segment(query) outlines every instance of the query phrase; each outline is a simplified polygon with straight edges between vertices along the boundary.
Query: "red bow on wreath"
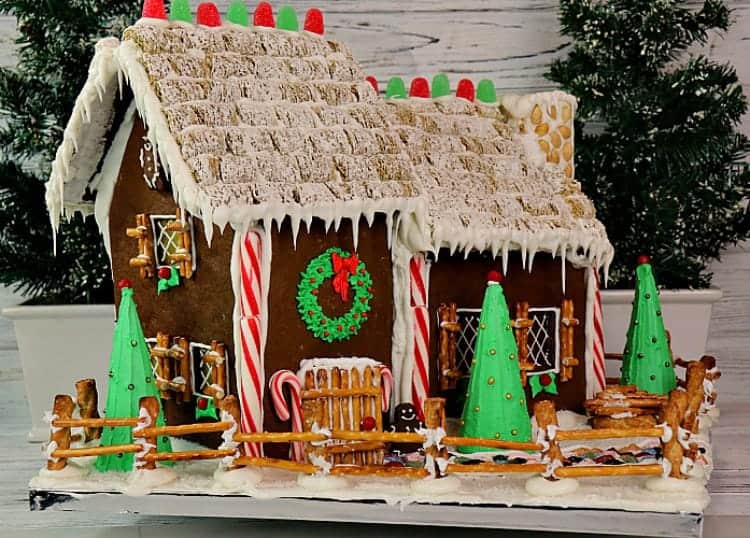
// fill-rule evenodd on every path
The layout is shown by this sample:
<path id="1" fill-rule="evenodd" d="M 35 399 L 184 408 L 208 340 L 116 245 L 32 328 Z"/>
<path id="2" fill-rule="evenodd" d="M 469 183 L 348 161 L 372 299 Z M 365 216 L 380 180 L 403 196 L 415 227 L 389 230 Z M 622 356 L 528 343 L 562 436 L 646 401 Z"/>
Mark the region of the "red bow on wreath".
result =
<path id="1" fill-rule="evenodd" d="M 333 270 L 335 274 L 332 281 L 334 291 L 340 295 L 342 301 L 347 302 L 348 300 L 350 286 L 348 280 L 349 276 L 356 273 L 359 262 L 357 255 L 353 254 L 347 258 L 343 258 L 337 252 L 332 252 L 331 257 Z"/>

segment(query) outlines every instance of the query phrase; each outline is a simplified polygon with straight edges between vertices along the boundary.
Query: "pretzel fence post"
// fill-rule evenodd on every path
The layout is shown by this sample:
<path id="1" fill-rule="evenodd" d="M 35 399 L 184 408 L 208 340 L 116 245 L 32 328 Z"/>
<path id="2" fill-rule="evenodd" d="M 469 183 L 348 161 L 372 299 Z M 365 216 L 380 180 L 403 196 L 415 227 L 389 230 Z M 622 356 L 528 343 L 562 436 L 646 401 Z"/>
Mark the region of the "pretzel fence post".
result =
<path id="1" fill-rule="evenodd" d="M 98 394 L 95 380 L 90 378 L 81 380 L 75 382 L 77 404 L 79 408 L 80 415 L 82 419 L 96 419 L 100 418 L 98 410 Z M 86 426 L 84 429 L 84 439 L 86 443 L 100 438 L 102 433 L 102 428 Z"/>
<path id="2" fill-rule="evenodd" d="M 236 396 L 229 395 L 223 398 L 215 400 L 217 408 L 221 411 L 221 421 L 228 421 L 233 423 L 234 432 L 238 431 L 241 418 L 240 406 Z M 221 447 L 228 447 L 236 442 L 236 450 L 237 450 L 235 459 L 238 457 L 242 457 L 246 456 L 244 443 L 238 443 L 233 438 L 224 440 Z M 234 464 L 226 466 L 230 469 L 235 468 Z"/>
<path id="3" fill-rule="evenodd" d="M 445 406 L 446 400 L 443 398 L 426 398 L 424 405 L 425 427 L 429 430 L 436 430 L 440 429 L 445 430 L 446 423 L 445 412 Z M 425 449 L 425 454 L 432 457 L 435 466 L 434 475 L 437 478 L 442 478 L 444 474 L 438 463 L 439 459 L 445 459 L 447 462 L 447 448 L 443 445 L 439 447 L 434 443 Z"/>
<path id="4" fill-rule="evenodd" d="M 51 424 L 50 443 L 48 449 L 47 469 L 52 471 L 61 470 L 65 468 L 67 464 L 67 458 L 56 458 L 51 455 L 57 449 L 66 450 L 70 448 L 71 436 L 71 427 L 55 427 L 54 420 Z M 53 409 L 53 419 L 66 420 L 70 420 L 75 407 L 75 403 L 70 395 L 56 395 L 54 400 Z"/>
<path id="5" fill-rule="evenodd" d="M 667 440 L 662 442 L 663 459 L 668 462 L 664 473 L 671 477 L 682 479 L 687 478 L 681 471 L 682 460 L 684 453 L 683 447 L 680 441 L 680 425 L 685 414 L 688 402 L 688 396 L 686 392 L 679 390 L 673 390 L 670 394 L 667 402 L 664 408 L 663 420 L 671 431 L 671 435 L 666 436 Z"/>
<path id="6" fill-rule="evenodd" d="M 139 400 L 140 414 L 139 426 L 143 421 L 145 424 L 145 428 L 155 428 L 159 410 L 159 403 L 157 398 L 148 396 L 150 397 L 144 397 Z M 148 470 L 152 470 L 156 468 L 156 461 L 148 458 L 148 455 L 157 453 L 157 438 L 154 434 L 144 437 L 145 444 L 144 449 L 137 454 L 137 462 L 136 467 Z"/>
<path id="7" fill-rule="evenodd" d="M 543 458 L 542 461 L 547 464 L 547 469 L 542 475 L 548 480 L 553 481 L 557 479 L 554 474 L 555 469 L 563 466 L 563 457 L 562 452 L 556 439 L 556 432 L 558 425 L 555 406 L 553 402 L 549 400 L 535 402 L 534 409 L 534 415 L 536 419 L 539 432 L 537 441 L 544 446 L 542 453 Z"/>

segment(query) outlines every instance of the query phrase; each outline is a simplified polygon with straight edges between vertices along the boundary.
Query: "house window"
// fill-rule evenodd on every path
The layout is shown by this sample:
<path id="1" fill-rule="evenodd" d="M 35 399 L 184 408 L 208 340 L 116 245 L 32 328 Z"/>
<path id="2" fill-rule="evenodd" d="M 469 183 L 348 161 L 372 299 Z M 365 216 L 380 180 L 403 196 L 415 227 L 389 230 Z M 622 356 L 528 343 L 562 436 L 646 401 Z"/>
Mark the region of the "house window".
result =
<path id="1" fill-rule="evenodd" d="M 149 215 L 154 236 L 153 247 L 157 267 L 162 266 L 173 265 L 176 259 L 189 255 L 189 264 L 193 272 L 196 268 L 196 259 L 193 224 L 192 218 L 187 218 L 181 227 L 175 215 Z M 183 234 L 189 234 L 189 246 L 187 250 L 183 248 L 184 241 Z"/>
<path id="2" fill-rule="evenodd" d="M 229 371 L 226 364 L 227 352 L 224 345 L 214 340 L 210 345 L 191 341 L 189 350 L 193 372 L 193 391 L 204 396 L 223 398 L 226 393 L 228 382 Z"/>
<path id="3" fill-rule="evenodd" d="M 534 362 L 534 369 L 527 375 L 538 375 L 551 372 L 557 373 L 560 369 L 560 340 L 559 336 L 560 318 L 560 309 L 555 307 L 541 307 L 537 308 L 529 308 L 529 318 L 534 322 L 529 331 L 527 347 L 529 354 L 529 358 Z M 461 329 L 456 338 L 456 368 L 468 375 L 473 357 L 478 331 L 481 309 L 460 308 L 456 310 L 458 323 Z"/>

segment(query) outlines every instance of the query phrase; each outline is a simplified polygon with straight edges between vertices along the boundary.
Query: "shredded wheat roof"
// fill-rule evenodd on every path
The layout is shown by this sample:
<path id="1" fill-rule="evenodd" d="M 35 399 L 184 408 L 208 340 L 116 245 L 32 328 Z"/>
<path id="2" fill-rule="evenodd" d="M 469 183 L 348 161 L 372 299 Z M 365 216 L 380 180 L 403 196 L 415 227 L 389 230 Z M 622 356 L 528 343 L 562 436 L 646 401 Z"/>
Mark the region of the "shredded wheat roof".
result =
<path id="1" fill-rule="evenodd" d="M 85 188 L 96 189 L 102 179 L 85 172 L 96 165 L 81 163 L 86 147 L 103 142 L 119 76 L 132 86 L 137 108 L 149 129 L 149 136 L 172 180 L 177 201 L 195 215 L 222 226 L 228 223 L 239 227 L 252 220 L 324 218 L 329 221 L 400 212 L 403 222 L 414 222 L 421 229 L 425 250 L 442 247 L 502 251 L 519 249 L 565 254 L 582 263 L 607 264 L 613 251 L 591 202 L 581 193 L 579 184 L 555 169 L 533 163 L 499 105 L 491 106 L 456 98 L 383 100 L 369 84 L 347 47 L 312 34 L 228 26 L 210 29 L 192 25 L 141 23 L 126 30 L 121 45 L 111 40 L 98 46 L 89 79 L 76 106 L 48 188 L 48 202 L 54 222 L 63 209 L 82 210 L 81 199 Z M 80 124 L 93 117 L 103 119 L 83 135 Z"/>

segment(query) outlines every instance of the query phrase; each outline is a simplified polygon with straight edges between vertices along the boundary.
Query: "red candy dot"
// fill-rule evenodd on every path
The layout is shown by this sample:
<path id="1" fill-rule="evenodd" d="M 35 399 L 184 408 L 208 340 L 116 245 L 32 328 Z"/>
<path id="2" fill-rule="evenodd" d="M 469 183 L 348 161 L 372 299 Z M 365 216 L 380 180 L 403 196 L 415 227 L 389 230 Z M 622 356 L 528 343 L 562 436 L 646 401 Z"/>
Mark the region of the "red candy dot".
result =
<path id="1" fill-rule="evenodd" d="M 167 19 L 167 16 L 163 1 L 164 0 L 145 0 L 142 10 L 142 17 L 145 18 L 163 19 Z"/>
<path id="2" fill-rule="evenodd" d="M 360 431 L 371 431 L 375 429 L 376 425 L 376 421 L 374 417 L 370 416 L 365 416 L 360 423 Z"/>
<path id="3" fill-rule="evenodd" d="M 330 335 L 331 334 L 327 331 L 326 331 L 323 333 L 324 337 L 329 337 Z"/>
<path id="4" fill-rule="evenodd" d="M 317 296 L 319 294 L 319 290 L 316 289 L 311 291 L 312 294 Z"/>
<path id="5" fill-rule="evenodd" d="M 253 24 L 256 26 L 274 28 L 275 24 L 272 7 L 268 2 L 260 2 L 255 10 L 253 18 Z"/>
<path id="6" fill-rule="evenodd" d="M 315 313 L 311 310 L 307 310 L 309 311 L 307 313 L 309 317 L 312 317 L 314 314 Z"/>
<path id="7" fill-rule="evenodd" d="M 413 97 L 428 98 L 430 97 L 430 93 L 429 84 L 426 78 L 422 77 L 418 77 L 413 79 L 411 83 L 409 92 L 409 96 Z"/>
<path id="8" fill-rule="evenodd" d="M 541 385 L 546 387 L 552 383 L 552 379 L 550 375 L 545 373 L 545 374 L 540 375 L 539 380 L 541 384 Z"/>
<path id="9" fill-rule="evenodd" d="M 324 317 L 323 319 L 320 320 L 320 324 L 322 325 L 326 325 L 327 321 Z"/>
<path id="10" fill-rule="evenodd" d="M 198 4 L 196 18 L 197 24 L 209 27 L 216 27 L 221 26 L 221 20 L 218 9 L 215 4 L 209 2 Z"/>
<path id="11" fill-rule="evenodd" d="M 118 281 L 117 285 L 118 289 L 131 288 L 132 288 L 132 284 L 130 280 L 128 279 L 122 279 Z"/>
<path id="12" fill-rule="evenodd" d="M 357 328 L 353 325 L 349 327 L 349 331 L 351 332 L 354 332 L 356 329 Z"/>
<path id="13" fill-rule="evenodd" d="M 208 405 L 208 400 L 205 398 L 199 398 L 197 402 L 197 407 L 202 410 L 203 410 L 207 409 Z"/>
<path id="14" fill-rule="evenodd" d="M 475 90 L 474 85 L 472 81 L 468 79 L 462 79 L 458 84 L 456 92 L 456 97 L 463 98 L 473 102 L 475 99 Z"/>
<path id="15" fill-rule="evenodd" d="M 158 277 L 161 279 L 167 279 L 171 277 L 171 271 L 170 267 L 164 266 L 163 266 L 158 269 Z"/>
<path id="16" fill-rule="evenodd" d="M 366 81 L 372 86 L 376 93 L 379 93 L 378 83 L 376 78 L 373 76 L 366 76 Z"/>
<path id="17" fill-rule="evenodd" d="M 343 326 L 338 324 L 337 329 L 338 332 L 342 332 L 343 330 Z"/>
<path id="18" fill-rule="evenodd" d="M 637 256 L 637 264 L 639 265 L 648 264 L 652 261 L 651 260 L 650 256 L 644 254 Z"/>
<path id="19" fill-rule="evenodd" d="M 499 271 L 495 270 L 490 270 L 487 274 L 487 281 L 490 282 L 502 282 L 502 275 Z"/>
<path id="20" fill-rule="evenodd" d="M 320 35 L 324 35 L 324 20 L 322 12 L 316 8 L 310 8 L 306 14 L 303 30 Z"/>

